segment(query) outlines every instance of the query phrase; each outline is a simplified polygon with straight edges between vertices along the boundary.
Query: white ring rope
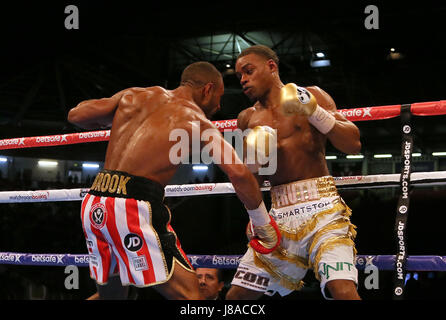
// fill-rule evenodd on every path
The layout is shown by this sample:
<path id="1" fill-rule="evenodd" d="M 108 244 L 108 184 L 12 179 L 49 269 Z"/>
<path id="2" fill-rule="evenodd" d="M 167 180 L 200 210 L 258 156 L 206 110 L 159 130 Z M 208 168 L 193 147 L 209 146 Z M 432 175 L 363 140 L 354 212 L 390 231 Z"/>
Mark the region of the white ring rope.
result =
<path id="1" fill-rule="evenodd" d="M 81 201 L 89 190 L 88 188 L 77 188 L 75 189 L 38 190 L 34 191 L 6 191 L 0 192 L 0 203 L 19 203 L 69 201 Z M 334 177 L 335 183 L 339 189 L 353 189 L 399 187 L 400 174 L 382 174 L 380 175 L 352 176 Z M 205 183 L 203 184 L 195 184 L 169 185 L 165 187 L 165 197 L 191 196 L 225 194 L 235 193 L 234 189 L 231 183 Z M 418 186 L 429 186 L 442 185 L 446 184 L 446 171 L 436 171 L 434 172 L 416 172 L 411 174 L 411 184 Z M 271 187 L 265 186 L 260 189 L 267 192 Z"/>

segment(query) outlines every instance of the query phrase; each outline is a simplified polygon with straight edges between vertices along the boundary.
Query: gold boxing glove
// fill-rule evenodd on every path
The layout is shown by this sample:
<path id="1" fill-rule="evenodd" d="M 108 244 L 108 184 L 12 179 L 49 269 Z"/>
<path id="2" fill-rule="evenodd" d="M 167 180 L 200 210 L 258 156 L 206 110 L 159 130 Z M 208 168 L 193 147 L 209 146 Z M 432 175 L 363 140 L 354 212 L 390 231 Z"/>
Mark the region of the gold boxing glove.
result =
<path id="1" fill-rule="evenodd" d="M 266 210 L 266 208 L 263 201 L 262 201 L 257 209 L 247 210 L 250 218 L 250 221 L 247 226 L 246 233 L 248 237 L 249 241 L 249 245 L 256 251 L 262 254 L 266 254 L 270 253 L 276 249 L 279 245 L 281 241 L 281 234 L 278 226 L 274 219 L 270 217 Z"/>
<path id="2" fill-rule="evenodd" d="M 267 164 L 271 159 L 273 157 L 277 154 L 277 135 L 276 131 L 270 127 L 266 126 L 255 126 L 249 133 L 246 137 L 245 144 L 246 142 L 246 148 L 245 163 L 249 169 L 253 172 L 257 172 L 259 168 L 263 165 Z"/>
<path id="3" fill-rule="evenodd" d="M 336 120 L 332 114 L 318 105 L 317 101 L 313 94 L 308 90 L 293 83 L 289 83 L 281 88 L 280 95 L 280 106 L 283 113 L 288 116 L 297 114 L 303 116 L 307 116 L 310 123 L 320 131 L 321 133 L 326 134 L 334 127 Z"/>

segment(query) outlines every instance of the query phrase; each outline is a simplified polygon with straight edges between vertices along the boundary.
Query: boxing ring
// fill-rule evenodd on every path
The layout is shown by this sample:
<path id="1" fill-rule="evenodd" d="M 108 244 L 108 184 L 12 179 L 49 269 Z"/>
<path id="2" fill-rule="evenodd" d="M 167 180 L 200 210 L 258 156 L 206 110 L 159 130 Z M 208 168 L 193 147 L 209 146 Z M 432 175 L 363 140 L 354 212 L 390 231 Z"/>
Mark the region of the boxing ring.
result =
<path id="1" fill-rule="evenodd" d="M 425 255 L 407 256 L 407 229 L 406 224 L 410 209 L 410 191 L 412 187 L 423 186 L 437 186 L 446 185 L 446 171 L 420 172 L 412 172 L 412 154 L 414 129 L 411 124 L 411 116 L 425 116 L 446 115 L 446 100 L 426 102 L 403 105 L 394 105 L 347 109 L 338 110 L 350 121 L 358 121 L 381 120 L 400 117 L 402 141 L 401 148 L 401 173 L 358 176 L 350 176 L 334 177 L 338 190 L 355 189 L 386 188 L 392 187 L 397 188 L 399 197 L 398 202 L 395 207 L 395 218 L 394 233 L 396 250 L 393 254 L 385 255 L 375 255 L 357 254 L 355 263 L 358 270 L 363 270 L 369 265 L 374 265 L 380 270 L 394 271 L 393 298 L 396 300 L 403 299 L 407 271 L 446 271 L 446 256 L 431 256 Z M 39 147 L 58 146 L 72 144 L 108 141 L 110 134 L 110 130 L 95 131 L 56 135 L 6 139 L 0 140 L 0 150 Z M 65 266 L 74 265 L 80 267 L 88 267 L 89 254 L 70 254 L 0 252 L 0 264 L 39 266 Z M 21 191 L 6 191 L 0 192 L 0 203 L 22 203 L 68 201 L 81 201 L 88 191 L 88 187 L 71 189 Z M 208 195 L 235 194 L 231 183 L 204 183 L 197 184 L 169 185 L 165 187 L 165 197 L 184 197 Z M 213 267 L 225 269 L 233 269 L 237 268 L 241 255 L 196 255 L 192 254 L 187 256 L 194 267 Z M 220 131 L 237 129 L 237 120 L 212 121 Z M 269 184 L 265 184 L 260 188 L 265 191 L 270 190 Z"/>

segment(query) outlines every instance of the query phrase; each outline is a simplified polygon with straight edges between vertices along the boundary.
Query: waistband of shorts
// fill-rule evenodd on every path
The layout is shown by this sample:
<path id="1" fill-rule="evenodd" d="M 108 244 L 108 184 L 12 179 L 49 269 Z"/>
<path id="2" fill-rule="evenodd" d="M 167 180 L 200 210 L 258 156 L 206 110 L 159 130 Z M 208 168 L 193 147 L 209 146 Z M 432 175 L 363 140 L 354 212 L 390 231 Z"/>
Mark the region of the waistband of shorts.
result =
<path id="1" fill-rule="evenodd" d="M 339 196 L 334 180 L 332 176 L 324 176 L 322 177 L 314 178 L 292 182 L 285 184 L 273 186 L 270 190 L 272 205 L 272 207 L 276 209 L 292 205 L 318 200 L 322 198 Z"/>
<path id="2" fill-rule="evenodd" d="M 122 171 L 105 170 L 105 168 L 97 174 L 89 191 L 90 194 L 98 196 L 128 198 L 139 200 L 162 202 L 164 198 L 164 187 L 158 182 L 139 176 L 135 176 Z"/>

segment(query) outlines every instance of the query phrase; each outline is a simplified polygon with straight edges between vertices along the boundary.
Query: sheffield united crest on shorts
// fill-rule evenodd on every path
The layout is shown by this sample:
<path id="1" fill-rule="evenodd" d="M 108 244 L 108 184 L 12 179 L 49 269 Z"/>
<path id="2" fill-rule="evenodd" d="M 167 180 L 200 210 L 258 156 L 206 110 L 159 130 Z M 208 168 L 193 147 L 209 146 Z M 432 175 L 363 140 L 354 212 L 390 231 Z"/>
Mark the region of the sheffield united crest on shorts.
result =
<path id="1" fill-rule="evenodd" d="M 96 203 L 98 204 L 93 205 L 90 210 L 90 221 L 94 228 L 100 229 L 105 225 L 106 219 L 106 209 L 105 205 L 101 203 Z"/>

